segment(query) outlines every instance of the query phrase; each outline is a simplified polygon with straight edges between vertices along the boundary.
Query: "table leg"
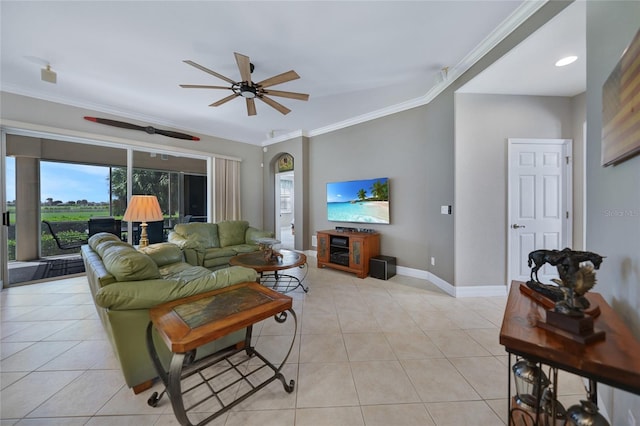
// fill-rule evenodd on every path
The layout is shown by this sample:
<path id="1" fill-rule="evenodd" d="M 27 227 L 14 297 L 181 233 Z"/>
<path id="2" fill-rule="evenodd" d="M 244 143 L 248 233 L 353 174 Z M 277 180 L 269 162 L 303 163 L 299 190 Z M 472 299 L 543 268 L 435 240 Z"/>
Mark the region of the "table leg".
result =
<path id="1" fill-rule="evenodd" d="M 181 386 L 181 377 L 185 354 L 183 353 L 174 353 L 171 359 L 168 376 L 168 386 L 166 390 L 169 396 L 175 416 L 179 423 L 184 426 L 192 426 L 192 424 L 189 420 L 185 411 L 182 395 Z"/>

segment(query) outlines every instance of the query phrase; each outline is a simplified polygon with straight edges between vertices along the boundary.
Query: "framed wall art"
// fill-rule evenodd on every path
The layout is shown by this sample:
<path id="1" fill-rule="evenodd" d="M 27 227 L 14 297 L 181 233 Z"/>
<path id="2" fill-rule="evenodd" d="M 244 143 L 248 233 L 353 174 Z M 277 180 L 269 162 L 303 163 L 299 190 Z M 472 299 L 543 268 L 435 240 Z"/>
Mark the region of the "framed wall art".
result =
<path id="1" fill-rule="evenodd" d="M 602 152 L 601 161 L 603 166 L 615 165 L 640 153 L 640 29 L 625 51 L 614 69 L 604 84 L 602 94 L 603 99 L 602 128 Z"/>

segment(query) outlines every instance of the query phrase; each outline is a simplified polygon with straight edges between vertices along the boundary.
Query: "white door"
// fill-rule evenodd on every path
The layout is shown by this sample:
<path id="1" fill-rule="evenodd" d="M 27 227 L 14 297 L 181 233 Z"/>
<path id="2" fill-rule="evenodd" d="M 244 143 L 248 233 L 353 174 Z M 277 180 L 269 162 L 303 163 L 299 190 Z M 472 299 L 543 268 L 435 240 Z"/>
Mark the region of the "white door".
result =
<path id="1" fill-rule="evenodd" d="M 508 207 L 509 280 L 529 281 L 531 269 L 528 264 L 528 255 L 531 251 L 541 249 L 560 249 L 570 246 L 571 238 L 571 140 L 541 139 L 509 139 L 509 166 Z M 550 278 L 557 278 L 557 269 L 546 264 L 537 274 L 542 283 L 551 283 Z"/>

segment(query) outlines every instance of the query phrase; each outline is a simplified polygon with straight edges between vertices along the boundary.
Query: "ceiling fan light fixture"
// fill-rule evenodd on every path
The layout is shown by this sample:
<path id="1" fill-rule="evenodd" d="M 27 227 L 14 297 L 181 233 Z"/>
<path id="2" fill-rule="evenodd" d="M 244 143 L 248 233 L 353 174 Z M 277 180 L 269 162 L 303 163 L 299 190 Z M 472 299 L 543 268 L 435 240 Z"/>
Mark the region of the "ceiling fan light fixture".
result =
<path id="1" fill-rule="evenodd" d="M 558 60 L 555 64 L 556 67 L 562 67 L 570 64 L 574 62 L 578 59 L 578 58 L 579 57 L 571 55 L 573 56 L 567 56 Z"/>
<path id="2" fill-rule="evenodd" d="M 257 96 L 257 92 L 255 88 L 255 87 L 244 84 L 243 83 L 240 87 L 240 95 L 245 98 L 252 99 L 256 97 Z"/>

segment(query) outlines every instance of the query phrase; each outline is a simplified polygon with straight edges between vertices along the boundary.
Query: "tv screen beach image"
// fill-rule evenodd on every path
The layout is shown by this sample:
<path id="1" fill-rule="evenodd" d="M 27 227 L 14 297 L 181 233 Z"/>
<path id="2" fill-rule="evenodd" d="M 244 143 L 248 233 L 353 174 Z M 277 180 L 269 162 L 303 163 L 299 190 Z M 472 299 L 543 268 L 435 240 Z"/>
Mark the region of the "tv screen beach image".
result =
<path id="1" fill-rule="evenodd" d="M 388 178 L 378 178 L 372 179 L 327 183 L 327 203 L 328 221 L 389 224 L 389 185 Z"/>

